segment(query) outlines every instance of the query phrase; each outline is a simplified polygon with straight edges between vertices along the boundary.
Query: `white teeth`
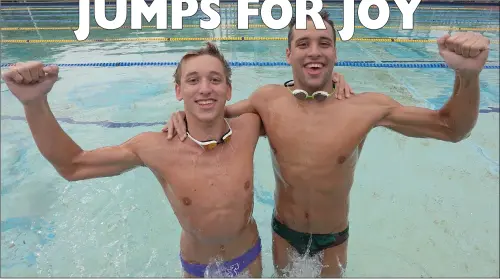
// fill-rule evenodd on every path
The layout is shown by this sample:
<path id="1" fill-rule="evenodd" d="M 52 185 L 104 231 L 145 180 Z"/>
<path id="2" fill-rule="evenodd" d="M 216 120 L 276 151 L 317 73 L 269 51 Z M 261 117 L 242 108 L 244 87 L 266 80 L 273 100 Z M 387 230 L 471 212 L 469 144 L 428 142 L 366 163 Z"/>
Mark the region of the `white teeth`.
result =
<path id="1" fill-rule="evenodd" d="M 318 63 L 309 63 L 311 64 L 307 64 L 306 67 L 309 68 L 321 68 L 322 66 L 322 64 Z"/>
<path id="2" fill-rule="evenodd" d="M 205 105 L 214 103 L 214 100 L 202 100 L 198 101 L 198 104 Z"/>

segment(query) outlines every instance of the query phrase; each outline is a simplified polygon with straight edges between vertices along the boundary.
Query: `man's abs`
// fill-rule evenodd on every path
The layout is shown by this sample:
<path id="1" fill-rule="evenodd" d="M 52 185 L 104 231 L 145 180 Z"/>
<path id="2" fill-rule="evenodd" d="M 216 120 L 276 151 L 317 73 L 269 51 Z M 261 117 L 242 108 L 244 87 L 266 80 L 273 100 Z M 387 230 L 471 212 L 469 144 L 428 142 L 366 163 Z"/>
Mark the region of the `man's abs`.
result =
<path id="1" fill-rule="evenodd" d="M 276 189 L 276 202 L 275 215 L 277 219 L 292 229 L 298 231 L 319 234 L 323 234 L 343 231 L 348 226 L 348 213 L 349 209 L 348 190 L 341 189 L 332 191 L 328 194 L 321 192 L 315 192 L 314 185 L 300 186 L 304 189 L 293 189 L 289 186 L 278 185 Z M 346 189 L 351 187 L 346 185 Z"/>
<path id="2" fill-rule="evenodd" d="M 352 187 L 355 162 L 357 159 L 357 154 L 348 159 L 344 166 L 332 166 L 328 167 L 324 165 L 321 167 L 314 164 L 299 164 L 293 165 L 288 162 L 281 162 L 280 168 L 275 167 L 276 191 L 276 207 L 275 212 L 277 219 L 292 229 L 303 232 L 317 233 L 319 234 L 336 232 L 344 230 L 348 224 L 347 218 L 349 209 L 349 193 Z"/>

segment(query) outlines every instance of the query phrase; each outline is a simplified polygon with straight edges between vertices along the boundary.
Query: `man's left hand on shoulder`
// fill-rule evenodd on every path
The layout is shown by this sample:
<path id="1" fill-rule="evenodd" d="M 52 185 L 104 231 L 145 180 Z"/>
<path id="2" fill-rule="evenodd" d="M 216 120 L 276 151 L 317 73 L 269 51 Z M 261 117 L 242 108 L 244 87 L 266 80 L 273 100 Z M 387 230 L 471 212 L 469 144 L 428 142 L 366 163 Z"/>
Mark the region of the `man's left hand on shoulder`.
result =
<path id="1" fill-rule="evenodd" d="M 438 39 L 437 41 L 439 52 L 448 66 L 456 71 L 459 75 L 467 77 L 468 76 L 477 77 L 484 67 L 489 55 L 490 40 L 481 34 L 473 32 L 460 32 L 452 35 L 447 34 Z"/>
<path id="2" fill-rule="evenodd" d="M 345 80 L 344 76 L 343 75 L 336 72 L 333 72 L 332 77 L 333 81 L 335 84 L 335 97 L 340 100 L 349 98 L 350 96 L 355 94 L 351 87 L 350 86 Z"/>

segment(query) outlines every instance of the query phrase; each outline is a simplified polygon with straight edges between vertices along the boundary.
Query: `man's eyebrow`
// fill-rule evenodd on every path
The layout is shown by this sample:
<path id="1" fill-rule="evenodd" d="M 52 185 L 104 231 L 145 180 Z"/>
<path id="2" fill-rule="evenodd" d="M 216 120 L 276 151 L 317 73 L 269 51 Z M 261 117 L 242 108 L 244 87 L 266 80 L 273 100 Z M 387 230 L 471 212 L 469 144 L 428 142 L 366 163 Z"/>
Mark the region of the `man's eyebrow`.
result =
<path id="1" fill-rule="evenodd" d="M 310 39 L 307 37 L 300 37 L 296 39 L 296 41 L 300 41 Z"/>
<path id="2" fill-rule="evenodd" d="M 304 36 L 305 37 L 300 37 L 296 39 L 297 42 L 305 40 L 307 40 L 311 39 L 311 38 Z M 319 38 L 320 40 L 324 40 L 333 41 L 331 38 L 324 36 L 320 36 Z"/>
<path id="3" fill-rule="evenodd" d="M 186 77 L 198 75 L 200 73 L 197 71 L 191 71 L 193 72 L 189 72 L 185 75 Z M 216 71 L 210 71 L 209 74 L 214 75 L 222 76 L 224 75 L 220 72 Z"/>

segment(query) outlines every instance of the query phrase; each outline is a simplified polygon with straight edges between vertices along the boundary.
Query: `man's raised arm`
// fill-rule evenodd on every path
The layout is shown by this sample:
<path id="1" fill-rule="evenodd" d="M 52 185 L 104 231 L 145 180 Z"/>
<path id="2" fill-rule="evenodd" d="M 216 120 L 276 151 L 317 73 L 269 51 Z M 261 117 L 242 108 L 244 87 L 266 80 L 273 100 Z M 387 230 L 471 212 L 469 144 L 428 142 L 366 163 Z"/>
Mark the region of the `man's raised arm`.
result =
<path id="1" fill-rule="evenodd" d="M 479 76 L 487 60 L 489 48 L 489 40 L 479 34 L 468 32 L 452 35 L 445 35 L 438 40 L 439 52 L 449 67 L 455 69 L 455 82 L 452 96 L 441 109 L 435 110 L 401 105 L 395 101 L 383 95 L 376 95 L 376 104 L 388 107 L 386 115 L 377 125 L 386 127 L 405 135 L 413 137 L 427 137 L 452 142 L 458 142 L 467 137 L 476 124 L 479 112 L 480 95 Z"/>
<path id="2" fill-rule="evenodd" d="M 18 63 L 2 76 L 9 89 L 23 104 L 27 121 L 36 144 L 43 156 L 51 163 L 61 176 L 70 181 L 99 177 L 111 176 L 119 174 L 134 167 L 142 165 L 141 161 L 134 151 L 142 136 L 137 137 L 119 146 L 102 148 L 90 151 L 84 151 L 63 131 L 50 109 L 47 99 L 47 95 L 52 88 L 58 77 L 58 68 L 53 66 L 45 67 L 40 62 Z"/>

